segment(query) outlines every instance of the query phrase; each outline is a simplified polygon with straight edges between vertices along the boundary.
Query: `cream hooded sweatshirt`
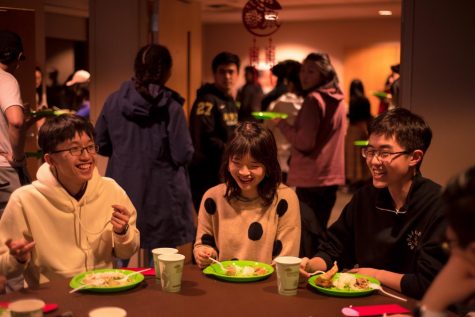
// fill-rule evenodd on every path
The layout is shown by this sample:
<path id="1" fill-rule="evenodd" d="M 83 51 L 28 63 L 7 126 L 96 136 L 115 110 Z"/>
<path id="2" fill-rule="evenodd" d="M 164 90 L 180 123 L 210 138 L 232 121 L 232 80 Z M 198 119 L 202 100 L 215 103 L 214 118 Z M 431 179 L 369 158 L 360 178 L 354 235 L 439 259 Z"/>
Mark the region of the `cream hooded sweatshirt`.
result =
<path id="1" fill-rule="evenodd" d="M 136 227 L 136 210 L 124 190 L 112 179 L 100 176 L 95 168 L 92 179 L 88 183 L 83 197 L 78 201 L 68 194 L 51 172 L 49 164 L 44 163 L 37 172 L 37 181 L 16 190 L 11 196 L 0 222 L 0 273 L 10 277 L 23 273 L 28 286 L 33 287 L 58 277 L 71 277 L 84 271 L 103 268 L 112 268 L 113 256 L 126 259 L 132 256 L 139 248 L 139 233 Z M 33 250 L 31 260 L 25 264 L 18 263 L 5 245 L 5 241 L 10 238 L 14 240 L 23 238 L 29 241 L 35 240 L 36 244 Z M 123 235 L 114 234 L 110 221 L 113 211 L 112 204 L 124 205 L 131 214 L 128 232 Z"/>

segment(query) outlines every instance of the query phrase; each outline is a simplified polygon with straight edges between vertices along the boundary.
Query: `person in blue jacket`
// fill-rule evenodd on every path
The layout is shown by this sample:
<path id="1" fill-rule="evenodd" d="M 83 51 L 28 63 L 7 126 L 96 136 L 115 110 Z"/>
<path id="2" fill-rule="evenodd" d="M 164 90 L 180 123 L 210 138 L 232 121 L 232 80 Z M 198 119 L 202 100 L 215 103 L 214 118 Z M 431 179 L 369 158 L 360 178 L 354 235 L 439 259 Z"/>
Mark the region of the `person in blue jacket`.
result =
<path id="1" fill-rule="evenodd" d="M 128 194 L 137 210 L 137 223 L 141 236 L 141 248 L 145 249 L 149 256 L 149 265 L 153 265 L 151 250 L 158 247 L 175 247 L 192 242 L 194 238 L 193 209 L 187 167 L 192 158 L 194 150 L 182 106 L 184 99 L 165 85 L 171 74 L 172 58 L 168 49 L 161 45 L 151 44 L 139 49 L 135 59 L 135 77 L 123 83 L 119 90 L 108 97 L 96 124 L 96 141 L 101 155 L 109 157 L 106 175 L 116 180 Z"/>

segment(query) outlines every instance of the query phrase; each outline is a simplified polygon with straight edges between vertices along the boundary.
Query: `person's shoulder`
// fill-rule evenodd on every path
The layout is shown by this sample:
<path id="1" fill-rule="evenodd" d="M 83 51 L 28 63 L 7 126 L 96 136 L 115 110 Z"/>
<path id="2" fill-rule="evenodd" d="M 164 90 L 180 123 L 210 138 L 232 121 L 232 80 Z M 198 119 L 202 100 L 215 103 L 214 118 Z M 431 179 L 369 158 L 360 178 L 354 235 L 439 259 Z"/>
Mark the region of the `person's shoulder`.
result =
<path id="1" fill-rule="evenodd" d="M 442 186 L 439 184 L 430 179 L 424 177 L 420 175 L 416 175 L 414 179 L 414 188 L 417 193 L 419 197 L 422 196 L 435 196 L 439 197 L 442 189 Z"/>
<path id="2" fill-rule="evenodd" d="M 181 107 L 184 104 L 185 100 L 179 93 L 174 90 L 173 90 L 168 87 L 163 88 L 167 91 L 167 94 L 169 94 L 170 100 L 171 100 L 173 104 L 178 105 Z"/>
<path id="3" fill-rule="evenodd" d="M 203 196 L 203 198 L 207 197 L 214 198 L 224 198 L 224 196 L 226 192 L 226 185 L 223 183 L 222 183 L 208 189 Z"/>
<path id="4" fill-rule="evenodd" d="M 278 200 L 283 199 L 287 200 L 293 203 L 293 202 L 297 201 L 298 203 L 298 198 L 296 193 L 295 190 L 288 186 L 282 183 L 281 183 L 278 188 L 277 191 L 277 196 Z"/>

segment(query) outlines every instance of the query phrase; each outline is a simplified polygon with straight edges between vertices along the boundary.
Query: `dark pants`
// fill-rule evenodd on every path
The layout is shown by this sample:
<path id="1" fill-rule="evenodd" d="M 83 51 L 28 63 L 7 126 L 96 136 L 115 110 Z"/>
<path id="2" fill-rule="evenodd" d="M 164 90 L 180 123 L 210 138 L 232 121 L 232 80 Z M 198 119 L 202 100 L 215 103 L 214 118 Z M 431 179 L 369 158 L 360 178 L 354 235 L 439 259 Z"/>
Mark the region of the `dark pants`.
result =
<path id="1" fill-rule="evenodd" d="M 314 256 L 319 241 L 315 241 L 323 238 L 326 234 L 327 225 L 331 214 L 332 209 L 336 201 L 336 196 L 338 185 L 333 186 L 306 188 L 297 188 L 296 191 L 298 197 L 301 204 L 301 212 L 304 212 L 303 208 L 309 209 L 313 211 L 314 217 L 310 217 L 313 215 L 302 215 L 302 242 L 301 253 L 303 252 L 302 256 Z M 308 221 L 307 218 L 317 220 L 315 221 Z M 314 241 L 308 241 L 309 239 Z"/>

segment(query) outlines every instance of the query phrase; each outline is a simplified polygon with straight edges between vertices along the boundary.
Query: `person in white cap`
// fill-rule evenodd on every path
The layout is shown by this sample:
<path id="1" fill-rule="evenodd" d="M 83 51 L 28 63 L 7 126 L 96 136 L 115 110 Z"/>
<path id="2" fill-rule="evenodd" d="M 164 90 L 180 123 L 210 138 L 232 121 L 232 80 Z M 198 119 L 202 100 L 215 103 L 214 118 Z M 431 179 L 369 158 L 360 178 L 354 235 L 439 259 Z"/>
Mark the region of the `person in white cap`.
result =
<path id="1" fill-rule="evenodd" d="M 77 70 L 72 76 L 72 78 L 65 83 L 66 87 L 69 87 L 70 97 L 70 108 L 75 111 L 77 115 L 84 117 L 89 119 L 90 111 L 89 91 L 88 86 L 91 76 L 89 72 L 85 70 Z"/>

